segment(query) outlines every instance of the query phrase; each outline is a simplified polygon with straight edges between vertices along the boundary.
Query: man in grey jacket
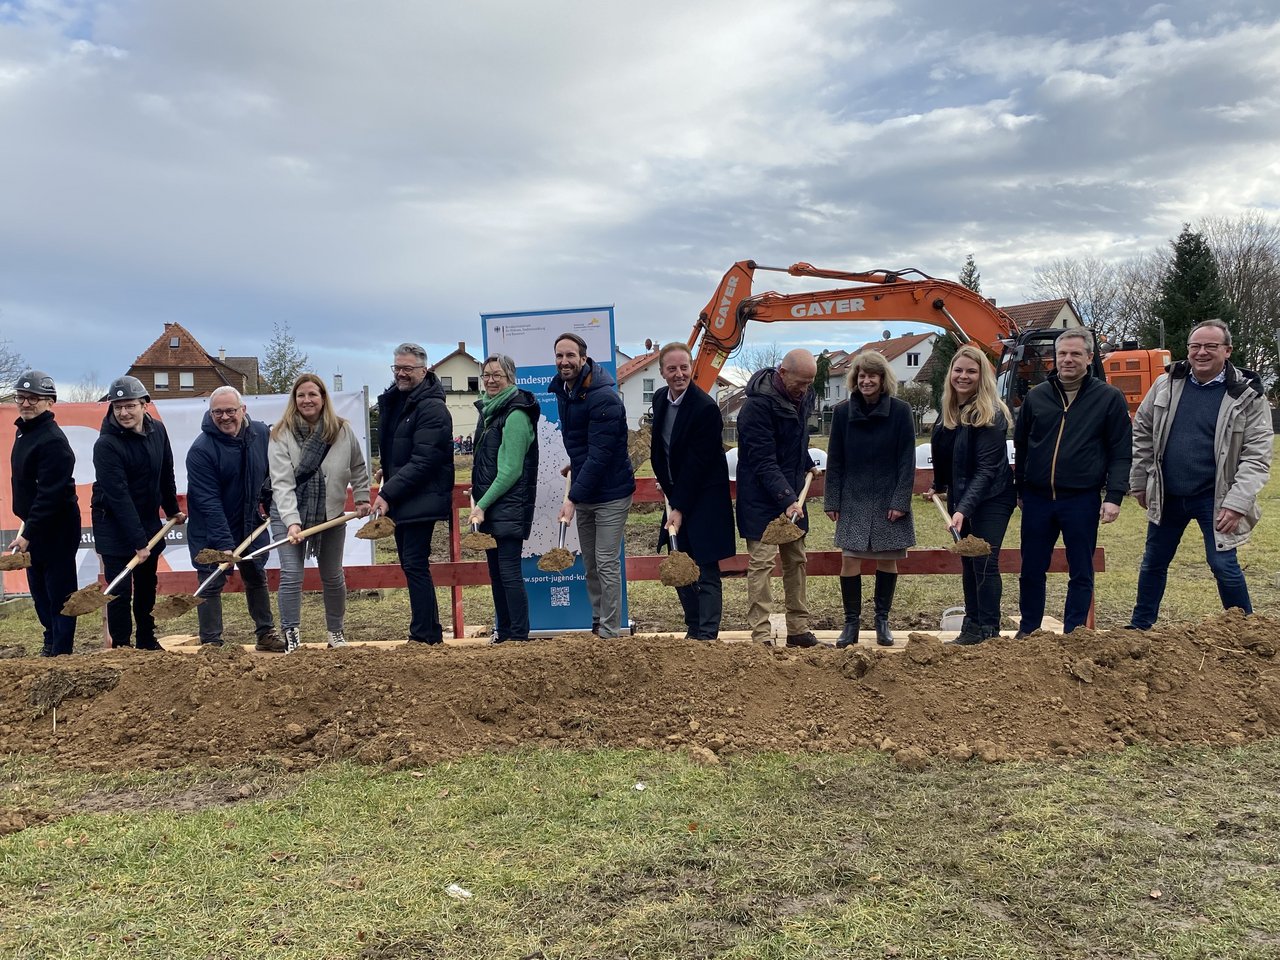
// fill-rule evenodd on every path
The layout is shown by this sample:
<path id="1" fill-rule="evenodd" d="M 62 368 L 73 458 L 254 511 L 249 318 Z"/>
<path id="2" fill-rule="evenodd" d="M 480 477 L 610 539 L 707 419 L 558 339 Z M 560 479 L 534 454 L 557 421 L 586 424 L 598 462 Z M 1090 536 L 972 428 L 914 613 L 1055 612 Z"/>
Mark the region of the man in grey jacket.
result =
<path id="1" fill-rule="evenodd" d="M 1228 360 L 1231 353 L 1231 333 L 1223 321 L 1212 318 L 1193 327 L 1188 339 L 1188 359 L 1174 364 L 1157 379 L 1139 407 L 1134 420 L 1134 449 L 1130 488 L 1141 506 L 1147 509 L 1149 521 L 1146 545 L 1139 576 L 1137 600 L 1128 628 L 1146 630 L 1156 622 L 1167 579 L 1168 569 L 1187 525 L 1195 519 L 1202 531 L 1208 565 L 1215 577 L 1223 607 L 1253 612 L 1246 582 L 1237 560 L 1236 548 L 1246 541 L 1261 515 L 1256 498 L 1268 479 L 1272 450 L 1271 409 L 1256 373 L 1234 367 Z"/>

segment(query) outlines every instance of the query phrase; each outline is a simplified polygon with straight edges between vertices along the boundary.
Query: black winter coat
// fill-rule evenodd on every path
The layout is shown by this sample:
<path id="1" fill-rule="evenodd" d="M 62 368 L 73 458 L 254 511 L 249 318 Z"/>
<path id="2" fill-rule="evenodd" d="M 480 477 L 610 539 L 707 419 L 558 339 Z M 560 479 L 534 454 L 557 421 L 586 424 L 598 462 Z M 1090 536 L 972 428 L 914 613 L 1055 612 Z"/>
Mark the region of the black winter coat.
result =
<path id="1" fill-rule="evenodd" d="M 452 490 L 454 482 L 453 423 L 445 401 L 445 392 L 439 378 L 429 371 L 423 381 L 405 396 L 397 410 L 398 388 L 393 385 L 378 397 L 380 446 L 383 478 L 380 494 L 389 506 L 389 515 L 397 524 L 445 520 L 452 516 Z"/>
<path id="2" fill-rule="evenodd" d="M 148 540 L 161 528 L 160 509 L 169 518 L 178 512 L 173 456 L 166 429 L 161 422 L 144 413 L 143 433 L 123 429 L 110 410 L 104 418 L 93 452 L 96 479 L 92 487 L 91 510 L 96 553 L 106 556 L 129 556 L 146 547 Z M 165 547 L 162 540 L 151 552 L 158 553 Z"/>
<path id="3" fill-rule="evenodd" d="M 911 508 L 915 473 L 915 429 L 910 407 L 902 400 L 882 393 L 875 405 L 865 409 L 859 395 L 835 405 L 827 461 L 824 510 L 839 513 L 834 536 L 834 544 L 841 549 L 863 552 L 901 550 L 916 544 Z M 889 509 L 906 514 L 895 522 L 887 519 Z"/>
<path id="4" fill-rule="evenodd" d="M 738 414 L 737 513 L 738 530 L 745 539 L 759 541 L 767 525 L 797 500 L 805 475 L 814 465 L 808 450 L 808 420 L 814 408 L 815 395 L 812 389 L 807 392 L 799 407 L 775 388 L 773 367 L 754 373 L 746 388 L 746 399 Z M 807 509 L 797 525 L 808 531 Z"/>
<path id="5" fill-rule="evenodd" d="M 677 535 L 677 548 L 689 554 L 698 564 L 710 564 L 734 555 L 736 548 L 733 511 L 726 457 L 723 446 L 723 421 L 717 402 L 694 384 L 690 384 L 679 404 L 672 408 L 667 387 L 661 388 L 654 394 L 651 451 L 651 460 L 655 476 L 673 509 L 682 512 L 682 523 Z M 667 417 L 675 416 L 671 437 L 669 458 L 662 438 Z M 667 545 L 666 517 L 664 512 L 658 548 Z"/>
<path id="6" fill-rule="evenodd" d="M 220 431 L 210 414 L 205 413 L 200 432 L 186 455 L 188 521 L 187 526 L 188 548 L 193 558 L 201 549 L 234 550 L 260 523 L 259 506 L 271 503 L 268 457 L 269 430 L 268 425 L 246 418 L 238 435 L 228 436 Z M 268 534 L 265 530 L 251 543 L 250 548 L 266 545 Z"/>
<path id="7" fill-rule="evenodd" d="M 1123 392 L 1086 374 L 1069 409 L 1056 370 L 1047 379 L 1029 392 L 1018 414 L 1015 429 L 1015 478 L 1017 489 L 1052 498 L 1105 490 L 1105 502 L 1119 504 L 1128 490 L 1132 455 L 1132 426 Z"/>
<path id="8" fill-rule="evenodd" d="M 44 558 L 77 550 L 80 539 L 81 523 L 74 478 L 75 456 L 65 435 L 56 422 L 52 411 L 46 411 L 29 421 L 16 420 L 17 430 L 11 453 L 12 512 L 25 523 L 23 535 L 29 542 L 29 551 L 35 560 L 43 562 Z"/>
<path id="9" fill-rule="evenodd" d="M 947 493 L 948 513 L 960 512 L 970 520 L 984 503 L 996 501 L 1012 502 L 1015 498 L 1013 486 L 1013 472 L 1008 460 L 1007 432 L 1008 422 L 1003 413 L 997 409 L 994 423 L 985 427 L 960 425 L 953 429 L 945 428 L 940 417 L 932 433 L 931 445 L 934 452 L 933 471 L 933 490 Z"/>
<path id="10" fill-rule="evenodd" d="M 523 414 L 529 418 L 533 431 L 533 440 L 526 454 L 521 474 L 511 488 L 488 507 L 480 530 L 497 538 L 517 537 L 523 541 L 530 536 L 535 511 L 539 457 L 537 423 L 541 415 L 538 400 L 529 391 L 517 389 L 487 421 L 483 417 L 483 400 L 475 403 L 481 414 L 473 447 L 472 495 L 476 502 L 480 501 L 498 475 L 498 455 L 506 422 L 512 414 Z"/>
<path id="11" fill-rule="evenodd" d="M 624 403 L 609 372 L 588 358 L 579 377 L 570 385 L 557 376 L 546 388 L 556 397 L 562 438 L 572 471 L 569 499 L 574 503 L 600 504 L 633 495 L 635 488 L 634 475 L 628 452 L 628 431 Z"/>

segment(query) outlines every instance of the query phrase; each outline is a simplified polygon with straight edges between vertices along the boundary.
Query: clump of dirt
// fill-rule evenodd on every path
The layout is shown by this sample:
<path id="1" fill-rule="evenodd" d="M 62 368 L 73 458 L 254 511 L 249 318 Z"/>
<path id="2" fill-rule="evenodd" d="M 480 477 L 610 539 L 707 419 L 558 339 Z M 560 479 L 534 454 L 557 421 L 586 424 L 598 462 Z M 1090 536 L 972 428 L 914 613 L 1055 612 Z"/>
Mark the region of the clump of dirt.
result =
<path id="1" fill-rule="evenodd" d="M 497 548 L 497 540 L 489 534 L 476 531 L 470 531 L 461 538 L 460 544 L 464 549 L 477 552 Z"/>
<path id="2" fill-rule="evenodd" d="M 688 586 L 698 580 L 700 573 L 697 563 L 686 553 L 679 551 L 673 551 L 659 566 L 660 581 L 664 586 L 679 587 Z"/>
<path id="3" fill-rule="evenodd" d="M 123 650 L 61 661 L 56 668 L 37 658 L 0 662 L 0 753 L 52 755 L 60 763 L 93 769 L 270 764 L 291 771 L 341 757 L 397 769 L 494 749 L 604 746 L 685 752 L 706 762 L 748 752 L 883 750 L 911 769 L 937 763 L 1070 756 L 1140 744 L 1240 744 L 1280 732 L 1280 621 L 1231 612 L 1205 622 L 1138 632 L 1078 631 L 1072 635 L 993 640 L 976 647 L 944 646 L 931 637 L 912 635 L 903 651 L 800 649 L 655 638 L 600 640 L 587 635 L 498 646 L 305 649 L 287 657 L 156 655 Z M 57 704 L 59 722 L 30 708 Z"/>
<path id="4" fill-rule="evenodd" d="M 966 535 L 946 548 L 952 552 L 964 557 L 978 557 L 990 555 L 992 550 L 990 543 L 972 535 Z"/>
<path id="5" fill-rule="evenodd" d="M 539 560 L 537 564 L 538 569 L 547 572 L 560 572 L 574 565 L 574 555 L 565 548 L 555 547 L 547 551 Z"/>
<path id="6" fill-rule="evenodd" d="M 784 515 L 772 519 L 766 526 L 761 536 L 761 543 L 778 545 L 793 542 L 802 538 L 806 534 L 798 526 Z"/>

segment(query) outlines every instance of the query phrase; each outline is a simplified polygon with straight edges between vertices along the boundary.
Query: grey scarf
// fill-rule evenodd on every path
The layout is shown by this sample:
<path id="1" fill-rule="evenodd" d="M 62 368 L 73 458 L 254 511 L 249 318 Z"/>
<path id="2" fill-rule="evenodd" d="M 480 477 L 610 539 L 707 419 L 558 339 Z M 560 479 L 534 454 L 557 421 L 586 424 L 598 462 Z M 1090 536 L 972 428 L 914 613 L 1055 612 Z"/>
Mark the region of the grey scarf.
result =
<path id="1" fill-rule="evenodd" d="M 293 432 L 301 447 L 300 461 L 295 471 L 295 488 L 300 520 L 303 530 L 326 521 L 326 479 L 319 468 L 332 445 L 324 441 L 322 432 L 298 417 L 294 423 Z M 309 538 L 306 542 L 306 554 L 314 557 L 318 555 L 318 538 Z"/>

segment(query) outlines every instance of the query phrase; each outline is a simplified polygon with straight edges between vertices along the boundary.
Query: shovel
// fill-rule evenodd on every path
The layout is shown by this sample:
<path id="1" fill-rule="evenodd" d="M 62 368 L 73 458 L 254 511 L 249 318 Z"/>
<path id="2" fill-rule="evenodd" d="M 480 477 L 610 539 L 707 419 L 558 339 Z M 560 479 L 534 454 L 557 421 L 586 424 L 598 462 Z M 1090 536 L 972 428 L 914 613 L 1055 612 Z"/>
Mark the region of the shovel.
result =
<path id="1" fill-rule="evenodd" d="M 489 534 L 480 532 L 478 524 L 471 524 L 469 532 L 461 539 L 461 546 L 467 550 L 478 551 L 497 548 L 497 540 Z M 471 507 L 474 511 L 475 505 L 474 496 L 469 497 Z"/>
<path id="2" fill-rule="evenodd" d="M 29 568 L 31 564 L 30 552 L 18 551 L 16 547 L 13 551 L 6 555 L 0 556 L 0 571 L 11 571 Z M 14 539 L 20 538 L 25 528 L 25 521 L 21 521 Z"/>
<path id="3" fill-rule="evenodd" d="M 304 539 L 314 534 L 349 522 L 358 516 L 355 512 L 346 512 L 341 515 L 301 531 L 298 535 L 300 539 Z M 285 536 L 266 545 L 238 559 L 247 561 L 267 553 L 276 548 L 292 542 L 289 537 Z"/>
<path id="4" fill-rule="evenodd" d="M 95 611 L 107 605 L 116 596 L 111 593 L 142 560 L 136 554 L 130 559 L 123 570 L 100 592 L 94 583 L 70 594 L 61 611 L 62 616 L 81 616 Z M 177 517 L 168 520 L 148 542 L 145 548 L 149 551 L 162 541 L 170 530 L 178 523 Z"/>
<path id="5" fill-rule="evenodd" d="M 360 539 L 377 540 L 393 536 L 396 525 L 392 519 L 384 515 L 379 510 L 370 514 L 370 519 L 356 532 L 355 536 Z"/>
<path id="6" fill-rule="evenodd" d="M 949 551 L 961 556 L 973 557 L 990 555 L 991 547 L 988 542 L 980 538 L 970 535 L 961 538 L 958 533 L 951 525 L 951 518 L 947 513 L 939 496 L 934 494 L 932 499 L 943 519 L 948 531 L 952 535 L 953 543 L 947 547 Z"/>
<path id="7" fill-rule="evenodd" d="M 172 619 L 182 615 L 205 601 L 199 596 L 217 578 L 225 573 L 240 558 L 239 553 L 244 550 L 263 532 L 267 529 L 270 523 L 269 518 L 250 534 L 234 551 L 227 555 L 229 559 L 224 560 L 196 589 L 192 595 L 174 595 L 163 598 L 153 608 L 153 618 L 158 621 Z"/>
<path id="8" fill-rule="evenodd" d="M 697 564 L 688 554 L 679 550 L 675 532 L 668 523 L 667 530 L 669 541 L 669 555 L 661 563 L 659 567 L 660 581 L 665 585 L 675 587 L 684 587 L 696 582 L 700 574 Z M 671 510 L 669 502 L 664 495 L 664 503 L 667 517 L 670 518 Z"/>
<path id="9" fill-rule="evenodd" d="M 558 546 L 548 551 L 540 558 L 537 565 L 539 570 L 546 572 L 561 572 L 571 567 L 574 562 L 573 554 L 565 548 L 568 524 L 562 521 L 559 525 L 558 540 Z M 571 485 L 571 473 L 566 475 L 565 490 L 562 505 L 569 503 L 569 493 Z"/>
<path id="10" fill-rule="evenodd" d="M 795 519 L 783 514 L 771 521 L 766 527 L 761 537 L 761 543 L 778 545 L 793 542 L 802 538 L 806 533 L 799 528 Z M 802 509 L 806 499 L 815 471 L 810 469 L 795 504 Z"/>

